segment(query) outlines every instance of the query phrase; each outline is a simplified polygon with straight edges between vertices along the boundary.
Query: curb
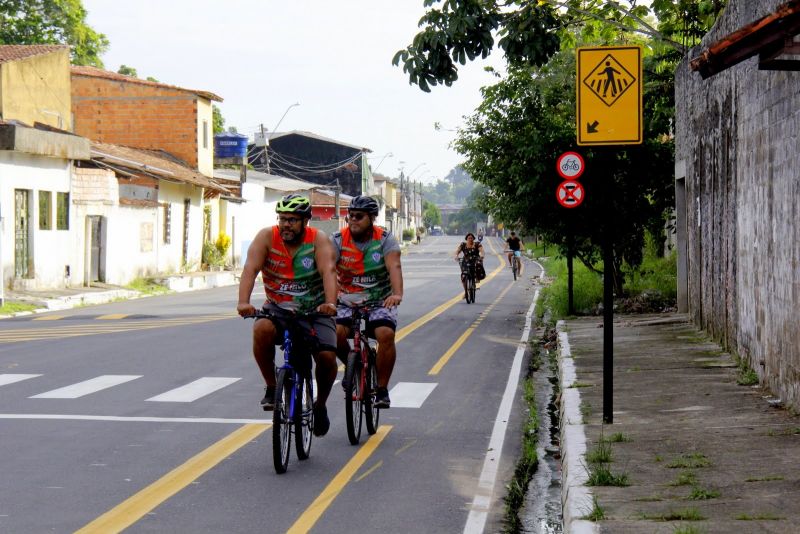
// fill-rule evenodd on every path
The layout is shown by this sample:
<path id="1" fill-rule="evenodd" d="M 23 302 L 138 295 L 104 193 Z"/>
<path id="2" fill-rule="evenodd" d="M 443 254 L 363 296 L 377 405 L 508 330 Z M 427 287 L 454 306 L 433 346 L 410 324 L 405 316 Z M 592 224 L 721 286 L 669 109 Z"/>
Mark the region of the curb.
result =
<path id="1" fill-rule="evenodd" d="M 562 477 L 561 492 L 563 533 L 592 534 L 600 532 L 599 526 L 594 522 L 583 519 L 593 508 L 593 498 L 590 488 L 585 485 L 589 475 L 585 465 L 586 444 L 586 436 L 580 408 L 581 400 L 579 388 L 570 387 L 576 382 L 576 374 L 567 333 L 565 329 L 565 321 L 560 320 L 556 323 L 559 350 L 558 354 L 559 382 L 561 390 L 561 400 L 559 408 L 562 467 Z"/>

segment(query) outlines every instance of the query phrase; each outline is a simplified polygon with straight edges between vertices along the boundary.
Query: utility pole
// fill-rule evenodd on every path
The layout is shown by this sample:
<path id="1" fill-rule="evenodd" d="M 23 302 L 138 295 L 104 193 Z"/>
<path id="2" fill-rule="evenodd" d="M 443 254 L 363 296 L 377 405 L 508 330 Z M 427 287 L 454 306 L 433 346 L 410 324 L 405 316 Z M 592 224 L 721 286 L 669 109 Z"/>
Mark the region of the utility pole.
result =
<path id="1" fill-rule="evenodd" d="M 404 192 L 404 175 L 401 169 L 400 176 L 400 214 L 399 218 L 403 221 L 405 220 L 404 212 L 406 207 L 406 204 Z M 400 225 L 400 234 L 402 237 L 402 233 L 406 226 L 402 223 Z"/>
<path id="2" fill-rule="evenodd" d="M 339 220 L 340 216 L 339 212 L 340 210 L 339 203 L 340 205 L 340 194 L 341 188 L 340 183 L 337 177 L 336 181 L 334 201 L 334 212 L 333 219 Z"/>
<path id="3" fill-rule="evenodd" d="M 268 145 L 265 130 L 263 123 L 260 123 L 260 129 L 261 133 L 264 144 L 264 152 L 266 167 L 266 173 L 270 175 L 270 166 L 268 150 L 267 149 Z"/>

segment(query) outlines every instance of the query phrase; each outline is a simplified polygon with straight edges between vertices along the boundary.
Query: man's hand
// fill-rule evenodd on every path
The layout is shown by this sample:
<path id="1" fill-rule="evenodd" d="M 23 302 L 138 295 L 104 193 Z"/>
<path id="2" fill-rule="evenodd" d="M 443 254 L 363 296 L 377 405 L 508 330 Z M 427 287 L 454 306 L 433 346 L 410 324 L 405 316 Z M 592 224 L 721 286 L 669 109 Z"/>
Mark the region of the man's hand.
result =
<path id="1" fill-rule="evenodd" d="M 257 312 L 256 308 L 249 303 L 239 303 L 237 306 L 237 313 L 243 317 L 255 315 Z"/>
<path id="2" fill-rule="evenodd" d="M 332 316 L 337 314 L 337 308 L 336 304 L 330 303 L 323 303 L 316 308 L 316 311 L 321 314 Z"/>
<path id="3" fill-rule="evenodd" d="M 402 301 L 402 296 L 396 295 L 391 295 L 384 300 L 383 307 L 388 308 L 395 307 L 399 305 Z"/>

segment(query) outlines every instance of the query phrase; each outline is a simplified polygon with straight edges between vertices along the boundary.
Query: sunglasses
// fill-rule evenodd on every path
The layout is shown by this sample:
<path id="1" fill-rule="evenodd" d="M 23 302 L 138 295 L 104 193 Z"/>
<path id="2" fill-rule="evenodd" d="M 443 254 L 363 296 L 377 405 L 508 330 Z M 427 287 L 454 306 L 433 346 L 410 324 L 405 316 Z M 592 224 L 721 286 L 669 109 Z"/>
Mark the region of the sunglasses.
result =
<path id="1" fill-rule="evenodd" d="M 281 224 L 288 224 L 293 225 L 298 223 L 303 220 L 302 218 L 294 217 L 289 217 L 279 216 L 277 221 Z"/>
<path id="2" fill-rule="evenodd" d="M 352 220 L 359 221 L 360 221 L 365 218 L 368 217 L 368 214 L 363 212 L 352 212 L 348 213 L 348 218 Z"/>

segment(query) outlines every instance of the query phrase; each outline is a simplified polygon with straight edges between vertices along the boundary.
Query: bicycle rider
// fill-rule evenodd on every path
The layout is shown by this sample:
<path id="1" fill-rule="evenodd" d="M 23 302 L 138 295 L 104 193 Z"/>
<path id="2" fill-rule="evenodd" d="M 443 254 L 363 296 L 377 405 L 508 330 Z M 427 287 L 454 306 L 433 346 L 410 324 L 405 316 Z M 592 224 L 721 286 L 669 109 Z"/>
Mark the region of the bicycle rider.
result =
<path id="1" fill-rule="evenodd" d="M 521 247 L 525 245 L 524 244 L 514 231 L 510 231 L 510 237 L 505 240 L 508 245 L 509 251 L 507 255 L 510 268 L 512 265 L 512 256 L 517 252 L 521 251 Z M 521 268 L 521 261 L 520 266 Z"/>
<path id="2" fill-rule="evenodd" d="M 321 231 L 307 225 L 311 215 L 311 204 L 307 198 L 296 194 L 288 194 L 277 203 L 278 224 L 260 230 L 249 247 L 240 281 L 237 311 L 241 317 L 256 314 L 256 308 L 249 303 L 256 277 L 260 270 L 266 293 L 266 300 L 262 309 L 272 317 L 256 319 L 253 328 L 253 351 L 256 362 L 266 383 L 265 394 L 260 406 L 266 411 L 273 410 L 276 382 L 274 361 L 275 345 L 281 343 L 286 321 L 290 321 L 297 315 L 314 315 L 300 318 L 297 322 L 307 338 L 316 338 L 318 351 L 314 354 L 318 395 L 314 403 L 314 436 L 326 435 L 330 425 L 325 404 L 337 373 L 335 350 L 336 338 L 334 318 L 336 311 L 336 275 L 332 248 L 328 236 Z"/>
<path id="3" fill-rule="evenodd" d="M 376 408 L 390 409 L 388 386 L 396 359 L 395 333 L 397 321 L 397 307 L 403 300 L 403 282 L 400 255 L 400 246 L 396 238 L 387 230 L 374 224 L 380 208 L 375 200 L 367 196 L 357 196 L 352 199 L 348 209 L 348 226 L 333 234 L 331 239 L 334 244 L 336 264 L 338 275 L 340 304 L 337 315 L 337 325 L 338 357 L 345 362 L 350 349 L 347 339 L 352 336 L 352 311 L 347 305 L 378 302 L 369 312 L 366 323 L 368 335 L 378 341 L 376 369 L 377 373 Z"/>
<path id="4" fill-rule="evenodd" d="M 455 251 L 454 257 L 455 261 L 460 262 L 461 272 L 461 281 L 466 291 L 466 282 L 465 275 L 467 268 L 469 262 L 475 262 L 477 272 L 477 264 L 482 262 L 484 258 L 484 251 L 481 243 L 476 240 L 474 234 L 467 232 L 464 242 L 460 243 Z M 463 259 L 458 257 L 463 254 Z"/>

